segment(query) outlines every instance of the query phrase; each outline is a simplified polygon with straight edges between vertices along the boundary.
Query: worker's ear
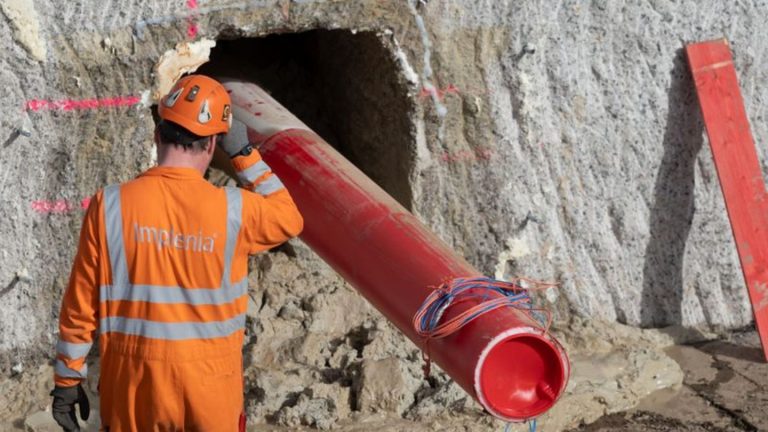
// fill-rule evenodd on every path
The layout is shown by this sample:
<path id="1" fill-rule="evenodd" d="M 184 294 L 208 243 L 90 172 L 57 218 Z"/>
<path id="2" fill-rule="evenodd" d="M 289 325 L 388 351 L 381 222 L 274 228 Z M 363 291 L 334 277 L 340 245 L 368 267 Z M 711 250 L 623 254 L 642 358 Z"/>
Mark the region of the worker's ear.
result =
<path id="1" fill-rule="evenodd" d="M 214 152 L 216 147 L 218 135 L 212 135 L 210 137 L 208 145 L 206 149 L 206 153 L 209 155 L 213 155 Z"/>

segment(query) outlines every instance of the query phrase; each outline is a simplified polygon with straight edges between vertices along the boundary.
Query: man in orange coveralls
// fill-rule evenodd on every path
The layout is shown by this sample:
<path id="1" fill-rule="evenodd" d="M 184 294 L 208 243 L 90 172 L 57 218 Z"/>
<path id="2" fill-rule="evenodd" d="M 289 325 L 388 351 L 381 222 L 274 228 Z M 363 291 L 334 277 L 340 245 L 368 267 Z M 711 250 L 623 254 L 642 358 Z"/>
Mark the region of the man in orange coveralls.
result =
<path id="1" fill-rule="evenodd" d="M 287 190 L 248 142 L 244 124 L 232 120 L 230 96 L 219 82 L 199 74 L 183 77 L 159 104 L 160 122 L 156 130 L 158 165 L 126 183 L 106 187 L 92 198 L 81 231 L 79 246 L 61 309 L 53 397 L 53 417 L 65 431 L 79 430 L 74 407 L 79 404 L 81 418 L 88 419 L 89 404 L 81 383 L 87 373 L 86 358 L 98 329 L 101 366 L 99 386 L 102 429 L 110 431 L 235 431 L 243 427 L 242 347 L 247 300 L 247 257 L 280 244 L 300 233 L 304 222 Z M 216 144 L 230 156 L 242 188 L 217 188 L 202 177 L 212 160 Z"/>

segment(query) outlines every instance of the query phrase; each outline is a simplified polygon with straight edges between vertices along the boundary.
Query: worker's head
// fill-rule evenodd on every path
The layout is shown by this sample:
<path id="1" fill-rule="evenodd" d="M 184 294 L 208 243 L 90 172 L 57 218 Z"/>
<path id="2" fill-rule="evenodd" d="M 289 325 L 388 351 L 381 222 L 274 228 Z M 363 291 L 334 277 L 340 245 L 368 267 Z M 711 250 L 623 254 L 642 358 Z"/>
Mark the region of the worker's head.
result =
<path id="1" fill-rule="evenodd" d="M 218 81 L 203 75 L 190 75 L 180 79 L 166 96 L 162 98 L 158 106 L 158 114 L 161 119 L 156 130 L 156 140 L 158 144 L 158 153 L 160 157 L 169 150 L 186 152 L 193 156 L 206 157 L 210 161 L 217 141 L 228 132 L 232 119 L 230 97 L 226 90 Z"/>

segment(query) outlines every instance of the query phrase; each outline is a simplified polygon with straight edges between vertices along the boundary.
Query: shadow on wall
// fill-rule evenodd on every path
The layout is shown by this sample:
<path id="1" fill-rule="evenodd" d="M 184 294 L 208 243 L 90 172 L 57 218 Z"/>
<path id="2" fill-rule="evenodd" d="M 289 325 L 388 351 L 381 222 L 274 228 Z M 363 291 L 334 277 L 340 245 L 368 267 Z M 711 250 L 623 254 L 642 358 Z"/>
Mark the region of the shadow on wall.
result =
<path id="1" fill-rule="evenodd" d="M 681 324 L 681 309 L 683 286 L 683 261 L 686 241 L 690 231 L 694 209 L 694 175 L 695 161 L 703 143 L 703 126 L 693 80 L 689 72 L 684 50 L 680 49 L 676 53 L 668 96 L 668 113 L 663 143 L 664 153 L 656 178 L 654 190 L 654 200 L 650 216 L 650 236 L 645 255 L 641 308 L 640 312 L 641 326 L 651 327 Z"/>

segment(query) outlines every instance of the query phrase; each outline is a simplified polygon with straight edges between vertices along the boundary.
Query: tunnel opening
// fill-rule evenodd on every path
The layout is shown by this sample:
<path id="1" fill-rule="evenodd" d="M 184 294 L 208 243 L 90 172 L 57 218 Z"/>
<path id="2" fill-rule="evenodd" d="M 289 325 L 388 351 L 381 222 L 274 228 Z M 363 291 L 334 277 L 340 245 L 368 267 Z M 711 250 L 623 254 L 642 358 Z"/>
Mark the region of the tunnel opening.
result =
<path id="1" fill-rule="evenodd" d="M 386 43 L 374 32 L 354 32 L 347 30 L 313 30 L 300 33 L 276 34 L 263 37 L 220 40 L 212 51 L 210 62 L 202 66 L 198 72 L 215 76 L 237 78 L 253 82 L 261 86 L 405 207 L 411 210 L 412 198 L 410 181 L 415 155 L 411 118 L 414 108 L 404 79 L 400 76 L 399 67 Z"/>

